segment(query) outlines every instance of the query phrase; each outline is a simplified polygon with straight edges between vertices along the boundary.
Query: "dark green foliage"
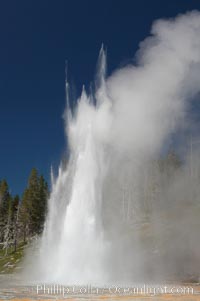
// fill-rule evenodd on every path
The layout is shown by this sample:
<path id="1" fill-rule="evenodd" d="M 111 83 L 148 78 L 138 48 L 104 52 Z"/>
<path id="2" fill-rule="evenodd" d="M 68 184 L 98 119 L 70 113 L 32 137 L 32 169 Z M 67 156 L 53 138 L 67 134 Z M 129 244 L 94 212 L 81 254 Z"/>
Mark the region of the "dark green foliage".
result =
<path id="1" fill-rule="evenodd" d="M 1 248 L 5 250 L 4 252 L 5 256 L 12 246 L 16 252 L 19 242 L 23 240 L 25 241 L 35 235 L 41 234 L 44 225 L 47 208 L 48 188 L 47 183 L 42 175 L 38 175 L 37 169 L 32 169 L 28 180 L 28 184 L 22 196 L 22 199 L 20 200 L 19 196 L 12 197 L 9 192 L 9 188 L 6 180 L 0 181 L 0 244 Z"/>
<path id="2" fill-rule="evenodd" d="M 38 207 L 39 225 L 39 231 L 40 233 L 43 229 L 43 226 L 44 224 L 47 211 L 47 207 L 48 191 L 48 187 L 47 183 L 42 175 L 39 178 L 39 202 Z"/>
<path id="3" fill-rule="evenodd" d="M 48 188 L 47 184 L 44 179 L 43 176 L 39 176 L 36 169 L 32 169 L 28 182 L 28 186 L 25 190 L 22 198 L 21 213 L 20 215 L 23 226 L 24 236 L 24 240 L 28 236 L 32 236 L 36 234 L 40 234 L 42 232 L 45 219 L 47 204 L 48 192 Z"/>
<path id="4" fill-rule="evenodd" d="M 6 180 L 2 180 L 0 183 L 0 242 L 2 242 L 4 241 L 5 227 L 6 227 L 9 214 L 10 210 L 11 197 L 9 193 L 9 189 Z"/>

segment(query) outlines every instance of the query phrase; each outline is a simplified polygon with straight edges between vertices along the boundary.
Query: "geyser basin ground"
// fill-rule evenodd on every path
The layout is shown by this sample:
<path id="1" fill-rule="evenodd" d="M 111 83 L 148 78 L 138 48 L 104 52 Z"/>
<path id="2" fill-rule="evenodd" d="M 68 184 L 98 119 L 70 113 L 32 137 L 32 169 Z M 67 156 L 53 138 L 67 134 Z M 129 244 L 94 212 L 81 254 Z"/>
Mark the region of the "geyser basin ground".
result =
<path id="1" fill-rule="evenodd" d="M 158 289 L 158 286 L 153 288 L 153 285 L 142 289 L 144 290 L 134 294 L 129 292 L 127 288 L 113 286 L 109 288 L 100 288 L 88 286 L 76 287 L 65 287 L 65 291 L 62 286 L 57 285 L 51 286 L 45 285 L 29 286 L 25 286 L 5 287 L 1 289 L 0 296 L 0 300 L 39 300 L 68 300 L 74 301 L 83 300 L 94 300 L 98 301 L 103 300 L 135 300 L 139 301 L 152 300 L 156 301 L 167 300 L 174 300 L 178 301 L 182 300 L 189 301 L 196 301 L 200 299 L 200 285 L 189 284 L 181 285 L 171 285 L 174 291 L 174 294 L 168 293 L 158 293 L 153 292 L 153 289 Z M 180 291 L 182 291 L 182 294 L 175 292 L 175 288 Z M 148 293 L 148 288 L 149 290 L 151 286 L 152 293 Z M 137 287 L 136 286 L 132 286 L 132 290 Z M 74 293 L 70 293 L 71 290 L 74 290 Z M 168 290 L 171 284 L 168 284 Z M 131 287 L 128 288 L 131 290 Z"/>

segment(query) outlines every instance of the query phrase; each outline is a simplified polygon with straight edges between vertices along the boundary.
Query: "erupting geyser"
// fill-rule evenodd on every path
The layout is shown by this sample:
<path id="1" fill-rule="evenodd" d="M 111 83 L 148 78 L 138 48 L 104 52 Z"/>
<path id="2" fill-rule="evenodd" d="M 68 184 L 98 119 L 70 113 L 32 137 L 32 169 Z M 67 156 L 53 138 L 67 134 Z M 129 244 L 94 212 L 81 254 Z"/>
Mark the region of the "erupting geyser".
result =
<path id="1" fill-rule="evenodd" d="M 53 279 L 61 282 L 66 279 L 68 283 L 83 283 L 83 278 L 87 283 L 92 279 L 96 282 L 106 277 L 104 266 L 104 262 L 105 244 L 103 234 L 101 215 L 102 195 L 102 187 L 105 174 L 105 145 L 107 133 L 109 129 L 109 111 L 111 105 L 104 94 L 105 60 L 105 55 L 102 47 L 100 54 L 100 65 L 99 74 L 101 98 L 96 107 L 92 104 L 92 100 L 91 96 L 87 96 L 84 88 L 78 103 L 76 117 L 72 117 L 69 107 L 67 107 L 66 117 L 67 121 L 67 132 L 70 146 L 71 156 L 67 168 L 60 170 L 58 178 L 54 185 L 50 201 L 50 207 L 42 242 L 45 259 L 48 255 L 48 264 L 49 268 L 44 270 L 46 279 L 50 281 Z M 68 89 L 68 84 L 66 81 L 66 89 Z"/>
<path id="2" fill-rule="evenodd" d="M 196 219 L 198 225 L 200 220 L 190 214 L 196 205 L 196 199 L 191 200 L 189 210 L 185 209 L 189 188 L 185 188 L 189 176 L 185 167 L 174 176 L 173 181 L 167 180 L 155 162 L 172 133 L 178 130 L 187 116 L 189 103 L 200 91 L 200 13 L 195 11 L 170 20 L 158 20 L 153 25 L 151 35 L 141 43 L 137 56 L 137 65 L 128 65 L 114 72 L 110 77 L 106 78 L 106 58 L 102 48 L 100 53 L 96 92 L 88 96 L 84 89 L 75 109 L 71 113 L 69 104 L 65 111 L 66 130 L 69 143 L 70 156 L 67 166 L 61 166 L 57 179 L 53 182 L 45 228 L 40 244 L 38 257 L 34 263 L 37 277 L 47 282 L 55 282 L 65 284 L 86 284 L 122 281 L 126 282 L 157 279 L 161 277 L 174 277 L 181 274 L 182 268 L 195 271 L 196 262 L 200 247 L 198 228 L 189 222 Z M 188 254 L 192 254 L 193 261 L 188 259 Z M 189 239 L 191 244 L 185 244 Z M 181 213 L 182 221 L 178 218 Z M 188 266 L 183 265 L 186 261 Z"/>

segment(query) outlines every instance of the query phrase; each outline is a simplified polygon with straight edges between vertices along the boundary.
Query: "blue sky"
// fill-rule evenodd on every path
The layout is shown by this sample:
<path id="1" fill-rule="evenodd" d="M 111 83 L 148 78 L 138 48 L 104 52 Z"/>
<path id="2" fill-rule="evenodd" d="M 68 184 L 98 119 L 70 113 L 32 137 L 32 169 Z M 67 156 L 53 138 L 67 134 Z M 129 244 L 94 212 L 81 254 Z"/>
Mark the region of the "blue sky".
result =
<path id="1" fill-rule="evenodd" d="M 97 57 L 102 41 L 107 48 L 108 58 L 108 72 L 128 62 L 133 56 L 138 47 L 138 43 L 148 35 L 153 20 L 159 18 L 173 17 L 178 14 L 194 9 L 200 9 L 200 1 L 190 0 L 186 1 L 178 0 L 159 1 L 155 0 L 109 0 L 105 1 L 89 0 L 61 0 L 57 1 L 45 0 L 8 0 L 0 2 L 0 178 L 7 178 L 12 194 L 21 194 L 26 184 L 31 168 L 36 167 L 48 180 L 51 163 L 55 167 L 59 165 L 60 158 L 65 154 L 65 141 L 62 116 L 65 105 L 65 92 L 64 88 L 65 74 L 65 59 L 69 63 L 70 80 L 74 82 L 77 95 L 79 94 L 82 84 L 89 85 L 94 76 Z"/>

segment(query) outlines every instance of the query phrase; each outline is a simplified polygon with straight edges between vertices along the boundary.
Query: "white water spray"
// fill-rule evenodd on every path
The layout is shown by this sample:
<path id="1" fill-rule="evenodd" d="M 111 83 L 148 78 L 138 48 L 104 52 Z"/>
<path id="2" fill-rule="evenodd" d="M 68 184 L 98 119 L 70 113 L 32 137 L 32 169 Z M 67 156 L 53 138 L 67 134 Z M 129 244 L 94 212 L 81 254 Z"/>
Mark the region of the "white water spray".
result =
<path id="1" fill-rule="evenodd" d="M 103 232 L 101 216 L 102 196 L 102 187 L 104 178 L 106 171 L 106 164 L 105 151 L 106 143 L 105 138 L 109 129 L 109 117 L 110 104 L 106 97 L 104 83 L 106 60 L 103 48 L 101 49 L 99 61 L 99 75 L 100 85 L 98 89 L 97 102 L 97 107 L 93 105 L 91 97 L 87 96 L 84 87 L 81 96 L 78 102 L 78 107 L 75 118 L 72 116 L 68 105 L 66 113 L 66 124 L 71 156 L 67 168 L 60 168 L 57 181 L 54 183 L 50 203 L 49 213 L 42 242 L 42 256 L 41 261 L 46 260 L 46 256 L 48 257 L 47 261 L 49 266 L 45 273 L 44 277 L 49 281 L 55 280 L 59 282 L 66 281 L 69 283 L 80 283 L 93 281 L 98 282 L 106 279 L 103 263 L 106 249 Z"/>

